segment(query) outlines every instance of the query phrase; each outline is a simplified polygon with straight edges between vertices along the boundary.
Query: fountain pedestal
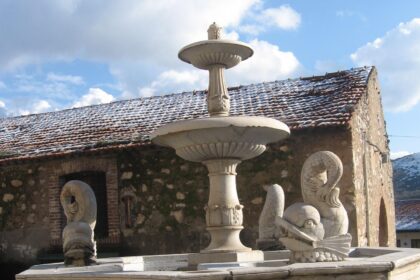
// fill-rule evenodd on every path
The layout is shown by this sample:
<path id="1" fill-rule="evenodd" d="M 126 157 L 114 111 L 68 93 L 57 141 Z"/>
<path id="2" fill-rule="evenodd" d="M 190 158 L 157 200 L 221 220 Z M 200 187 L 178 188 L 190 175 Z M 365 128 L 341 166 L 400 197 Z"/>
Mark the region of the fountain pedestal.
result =
<path id="1" fill-rule="evenodd" d="M 209 191 L 209 201 L 205 208 L 207 229 L 211 236 L 211 242 L 208 247 L 200 251 L 200 254 L 192 254 L 188 256 L 188 263 L 193 266 L 203 263 L 237 262 L 262 261 L 264 256 L 262 251 L 254 251 L 250 248 L 243 245 L 240 240 L 239 234 L 242 229 L 243 217 L 242 209 L 243 205 L 240 204 L 236 188 L 236 167 L 242 161 L 228 158 L 224 159 L 207 160 L 203 162 L 207 167 L 209 171 L 210 190 Z"/>
<path id="2" fill-rule="evenodd" d="M 243 222 L 242 206 L 239 201 L 236 186 L 236 167 L 240 162 L 257 156 L 265 151 L 267 143 L 274 142 L 286 138 L 289 134 L 289 128 L 283 123 L 273 119 L 262 117 L 233 116 L 229 117 L 214 117 L 173 122 L 158 129 L 152 134 L 152 141 L 156 144 L 174 148 L 178 156 L 186 160 L 203 163 L 209 171 L 209 200 L 205 207 L 207 229 L 211 236 L 211 244 L 198 254 L 191 254 L 188 258 L 191 265 L 213 262 L 251 261 L 260 261 L 264 258 L 262 251 L 254 251 L 241 243 L 239 236 Z"/>
<path id="3" fill-rule="evenodd" d="M 205 207 L 206 213 L 206 219 L 207 229 L 210 233 L 212 237 L 210 245 L 202 251 L 202 253 L 219 252 L 246 251 L 250 251 L 251 249 L 242 245 L 239 239 L 239 234 L 242 229 L 243 217 L 242 211 L 243 205 L 239 204 L 239 199 L 237 193 L 235 180 L 236 172 L 236 166 L 241 162 L 236 159 L 217 159 L 203 162 L 207 167 L 209 171 L 210 188 L 208 205 Z"/>

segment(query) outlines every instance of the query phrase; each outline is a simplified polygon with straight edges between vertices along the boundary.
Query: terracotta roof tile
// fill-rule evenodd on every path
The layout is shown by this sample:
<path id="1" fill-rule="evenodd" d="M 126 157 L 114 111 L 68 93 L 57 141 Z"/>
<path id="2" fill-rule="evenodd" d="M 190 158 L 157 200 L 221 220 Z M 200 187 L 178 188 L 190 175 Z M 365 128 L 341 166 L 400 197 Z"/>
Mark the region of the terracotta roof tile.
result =
<path id="1" fill-rule="evenodd" d="M 149 143 L 149 134 L 159 126 L 173 121 L 208 116 L 206 108 L 206 91 L 193 91 L 146 98 L 142 98 L 47 113 L 0 119 L 0 162 L 28 158 L 47 156 L 57 156 L 70 153 L 114 147 L 120 148 Z M 287 123 L 292 130 L 319 127 L 344 126 L 350 120 L 351 114 L 361 95 L 366 92 L 368 77 L 373 67 L 363 67 L 319 76 L 262 83 L 229 88 L 231 99 L 231 115 L 257 115 L 275 118 Z"/>
<path id="2" fill-rule="evenodd" d="M 420 231 L 420 199 L 414 199 L 412 200 L 406 200 L 396 201 L 395 203 L 396 209 L 395 207 L 396 215 L 396 231 Z"/>

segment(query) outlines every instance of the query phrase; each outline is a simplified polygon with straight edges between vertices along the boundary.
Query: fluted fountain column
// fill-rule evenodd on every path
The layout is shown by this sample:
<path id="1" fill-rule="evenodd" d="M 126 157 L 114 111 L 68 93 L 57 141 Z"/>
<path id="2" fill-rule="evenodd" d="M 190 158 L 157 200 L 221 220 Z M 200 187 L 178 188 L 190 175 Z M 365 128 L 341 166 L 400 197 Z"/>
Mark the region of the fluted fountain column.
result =
<path id="1" fill-rule="evenodd" d="M 208 111 L 211 117 L 216 116 L 228 116 L 230 108 L 230 101 L 224 76 L 224 70 L 225 66 L 220 64 L 216 64 L 209 67 L 209 85 L 207 98 L 208 98 L 207 102 L 208 106 Z"/>
<path id="2" fill-rule="evenodd" d="M 207 229 L 211 235 L 211 241 L 210 245 L 200 252 L 247 251 L 252 250 L 240 243 L 239 234 L 242 229 L 243 217 L 242 209 L 243 205 L 240 204 L 236 187 L 236 166 L 242 161 L 235 159 L 216 159 L 203 162 L 207 167 L 209 171 L 210 190 L 209 191 L 209 201 L 205 208 L 206 212 L 206 219 Z"/>

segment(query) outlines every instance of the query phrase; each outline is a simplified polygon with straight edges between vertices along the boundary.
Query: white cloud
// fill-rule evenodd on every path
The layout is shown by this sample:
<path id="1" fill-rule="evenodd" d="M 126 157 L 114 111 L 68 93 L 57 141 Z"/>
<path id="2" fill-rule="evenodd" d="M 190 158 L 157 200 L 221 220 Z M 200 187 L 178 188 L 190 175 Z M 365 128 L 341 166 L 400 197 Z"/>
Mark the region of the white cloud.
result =
<path id="1" fill-rule="evenodd" d="M 391 152 L 390 156 L 392 160 L 394 160 L 408 155 L 413 154 L 407 151 L 399 151 L 397 152 Z"/>
<path id="2" fill-rule="evenodd" d="M 272 25 L 282 29 L 289 30 L 297 29 L 301 22 L 301 15 L 288 5 L 283 5 L 277 8 L 271 8 L 263 10 L 258 17 L 260 22 L 267 25 Z"/>
<path id="3" fill-rule="evenodd" d="M 88 93 L 82 96 L 78 101 L 74 103 L 72 107 L 79 107 L 93 105 L 97 104 L 108 103 L 116 100 L 115 99 L 111 94 L 110 94 L 106 92 L 99 88 L 89 88 L 89 89 Z"/>
<path id="4" fill-rule="evenodd" d="M 18 111 L 18 115 L 25 115 L 42 113 L 47 112 L 52 110 L 52 106 L 50 105 L 48 101 L 44 100 L 39 100 L 31 104 L 31 108 L 21 108 L 16 111 Z"/>
<path id="5" fill-rule="evenodd" d="M 208 79 L 208 75 L 206 71 L 200 70 L 186 70 L 180 71 L 174 70 L 170 70 L 162 72 L 151 84 L 145 87 L 139 88 L 139 95 L 144 97 L 148 97 L 157 94 L 169 93 L 172 92 L 185 91 L 197 89 L 204 89 L 207 87 Z"/>
<path id="6" fill-rule="evenodd" d="M 247 16 L 248 20 L 247 22 L 240 25 L 237 28 L 240 32 L 249 34 L 255 36 L 262 32 L 266 31 L 270 28 L 274 27 L 279 28 L 285 30 L 295 30 L 300 26 L 301 22 L 301 15 L 291 7 L 288 5 L 283 5 L 276 8 L 272 8 L 264 9 L 260 6 L 256 5 L 257 7 L 251 10 Z"/>
<path id="7" fill-rule="evenodd" d="M 281 51 L 277 46 L 264 41 L 260 41 L 255 39 L 248 43 L 254 49 L 254 55 L 247 60 L 242 62 L 237 66 L 231 69 L 226 70 L 225 73 L 227 86 L 235 86 L 243 84 L 257 83 L 265 81 L 271 81 L 290 77 L 298 73 L 300 69 L 300 64 L 298 60 L 292 52 L 287 52 Z M 191 65 L 189 70 L 171 70 L 162 72 L 152 83 L 139 89 L 139 95 L 144 97 L 171 92 L 206 89 L 208 86 L 208 71 L 194 69 Z M 125 96 L 129 98 L 134 96 Z"/>
<path id="8" fill-rule="evenodd" d="M 142 97 L 150 97 L 156 94 L 157 89 L 152 87 L 144 87 L 139 89 L 139 95 Z M 130 93 L 125 93 L 128 95 L 125 97 L 132 97 L 134 96 Z"/>
<path id="9" fill-rule="evenodd" d="M 185 71 L 179 72 L 171 70 L 170 71 L 166 71 L 162 73 L 159 77 L 159 84 L 165 86 L 167 83 L 172 82 L 176 84 L 184 84 L 182 83 L 194 84 L 198 81 L 200 80 L 200 71 L 195 72 Z"/>
<path id="10" fill-rule="evenodd" d="M 395 111 L 406 111 L 410 109 L 420 102 L 420 81 L 419 77 L 420 69 L 420 18 L 415 18 L 408 22 L 399 24 L 397 27 L 387 32 L 385 35 L 370 42 L 360 48 L 351 55 L 351 59 L 359 66 L 366 65 L 373 65 L 377 66 L 379 75 L 381 82 L 383 103 L 386 110 Z"/>
<path id="11" fill-rule="evenodd" d="M 1 100 L 0 101 L 0 118 L 3 117 L 7 116 L 8 113 L 5 102 Z"/>
<path id="12" fill-rule="evenodd" d="M 300 64 L 298 60 L 292 52 L 287 52 L 280 50 L 278 46 L 267 42 L 255 39 L 248 43 L 254 50 L 254 55 L 247 60 L 242 62 L 234 68 L 227 70 L 228 84 L 233 85 L 246 84 L 288 78 L 298 73 L 300 69 Z"/>
<path id="13" fill-rule="evenodd" d="M 50 108 L 51 110 L 51 106 L 48 101 L 44 100 L 39 100 L 41 101 L 36 102 L 33 107 L 32 113 L 39 113 L 48 111 Z"/>
<path id="14" fill-rule="evenodd" d="M 82 60 L 101 63 L 107 65 L 110 72 L 116 79 L 123 97 L 146 96 L 176 91 L 206 88 L 208 80 L 206 71 L 196 71 L 190 66 L 185 65 L 177 59 L 177 53 L 180 48 L 189 43 L 207 38 L 207 26 L 214 21 L 225 28 L 226 32 L 225 38 L 238 39 L 238 33 L 248 28 L 248 32 L 258 33 L 267 28 L 295 29 L 299 26 L 301 19 L 300 15 L 288 5 L 263 10 L 261 0 L 186 0 L 182 1 L 164 0 L 157 1 L 151 0 L 103 1 L 99 0 L 81 1 L 65 1 L 43 0 L 22 5 L 17 1 L 0 1 L 0 24 L 3 28 L 0 50 L 0 71 L 13 71 L 23 68 L 29 64 L 50 62 Z M 278 47 L 264 41 L 256 40 L 251 42 L 255 49 L 255 56 L 232 71 L 228 84 L 257 82 L 288 77 L 296 72 L 300 65 L 293 53 L 281 51 Z M 51 72 L 42 81 L 33 79 L 22 79 L 16 86 L 16 90 L 36 94 L 42 94 L 43 98 L 57 102 L 58 95 L 63 100 L 75 100 L 71 86 L 83 85 L 84 81 L 80 76 L 64 75 Z M 91 104 L 85 95 L 74 104 L 80 106 Z"/>
<path id="15" fill-rule="evenodd" d="M 239 25 L 238 29 L 240 32 L 245 33 L 256 36 L 257 35 L 266 29 L 265 28 L 262 24 L 255 25 L 257 24 L 245 24 L 240 26 Z"/>
<path id="16" fill-rule="evenodd" d="M 60 82 L 56 81 L 48 81 L 42 77 L 24 74 L 19 74 L 14 77 L 13 85 L 9 86 L 9 91 L 13 92 L 28 93 L 31 97 L 38 95 L 43 97 L 41 98 L 68 100 L 73 96 L 72 92 L 67 83 Z"/>
<path id="17" fill-rule="evenodd" d="M 27 64 L 41 61 L 70 60 L 77 58 L 99 61 L 111 64 L 132 61 L 146 63 L 152 61 L 158 64 L 176 63 L 176 53 L 179 48 L 186 44 L 201 38 L 205 39 L 208 25 L 214 21 L 225 27 L 230 28 L 238 25 L 248 10 L 259 1 L 255 0 L 234 0 L 230 1 L 218 0 L 211 1 L 201 0 L 187 0 L 183 1 L 163 0 L 157 1 L 151 0 L 103 1 L 99 0 L 81 1 L 73 1 L 71 5 L 66 1 L 45 0 L 27 3 L 22 5 L 17 1 L 0 1 L 0 24 L 3 28 L 0 50 L 0 69 L 9 70 Z"/>
<path id="18" fill-rule="evenodd" d="M 18 112 L 17 116 L 18 115 L 27 115 L 31 114 L 31 111 L 29 110 L 23 109 L 19 109 Z"/>
<path id="19" fill-rule="evenodd" d="M 84 81 L 82 77 L 80 76 L 66 75 L 62 75 L 50 72 L 50 73 L 47 74 L 47 81 L 58 82 L 68 83 L 76 85 L 80 85 L 84 84 Z"/>

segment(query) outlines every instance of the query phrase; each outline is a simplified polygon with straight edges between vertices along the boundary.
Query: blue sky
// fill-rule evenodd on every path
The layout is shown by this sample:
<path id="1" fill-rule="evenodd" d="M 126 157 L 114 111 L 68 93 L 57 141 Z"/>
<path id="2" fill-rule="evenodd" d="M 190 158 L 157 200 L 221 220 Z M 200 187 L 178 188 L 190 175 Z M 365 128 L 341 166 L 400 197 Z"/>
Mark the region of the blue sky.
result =
<path id="1" fill-rule="evenodd" d="M 109 102 L 116 100 L 169 93 L 170 92 L 207 88 L 207 74 L 179 61 L 177 57 L 178 50 L 186 44 L 206 38 L 206 29 L 211 22 L 215 21 L 224 26 L 225 38 L 239 39 L 250 44 L 255 50 L 255 56 L 227 73 L 227 81 L 230 86 L 310 75 L 315 75 L 365 65 L 375 65 L 378 69 L 392 155 L 420 152 L 420 2 L 415 0 L 385 1 L 309 1 L 215 0 L 211 1 L 189 0 L 126 0 L 116 1 L 88 0 L 42 0 L 36 1 L 0 0 L 0 116 L 10 116 L 58 110 L 67 108 Z"/>

